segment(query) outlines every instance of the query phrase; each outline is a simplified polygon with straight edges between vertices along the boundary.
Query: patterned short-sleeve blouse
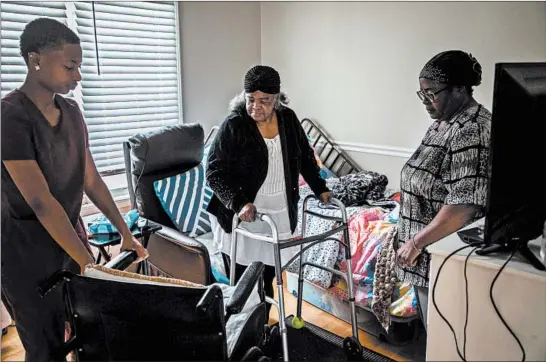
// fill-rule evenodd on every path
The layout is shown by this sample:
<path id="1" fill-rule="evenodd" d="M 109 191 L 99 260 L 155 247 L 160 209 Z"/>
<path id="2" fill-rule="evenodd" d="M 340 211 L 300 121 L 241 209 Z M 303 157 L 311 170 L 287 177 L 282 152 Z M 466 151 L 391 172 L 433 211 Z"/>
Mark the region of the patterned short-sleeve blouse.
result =
<path id="1" fill-rule="evenodd" d="M 490 137 L 491 113 L 480 104 L 469 108 L 454 117 L 440 130 L 438 121 L 431 125 L 418 148 L 401 170 L 401 205 L 398 226 L 398 237 L 400 244 L 411 239 L 433 220 L 443 206 L 447 204 L 470 204 L 481 206 L 482 210 L 475 215 L 473 221 L 482 216 L 486 202 Z M 396 267 L 399 279 L 417 286 L 428 287 L 428 277 L 430 254 L 424 249 L 415 267 L 402 268 Z"/>

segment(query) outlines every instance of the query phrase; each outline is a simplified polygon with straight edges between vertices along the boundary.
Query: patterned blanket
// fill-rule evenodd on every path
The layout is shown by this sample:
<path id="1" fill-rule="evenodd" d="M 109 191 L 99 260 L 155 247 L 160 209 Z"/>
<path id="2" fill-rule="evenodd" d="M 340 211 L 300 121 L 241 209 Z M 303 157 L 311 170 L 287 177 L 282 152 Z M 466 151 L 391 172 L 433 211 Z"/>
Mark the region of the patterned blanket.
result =
<path id="1" fill-rule="evenodd" d="M 398 194 L 386 188 L 387 177 L 367 170 L 362 172 L 337 178 L 326 179 L 327 186 L 333 191 L 334 196 L 345 204 L 348 219 L 362 210 L 372 209 L 379 213 L 384 213 L 396 208 Z M 335 267 L 338 262 L 338 255 L 343 251 L 338 241 L 325 241 L 311 248 L 303 253 L 303 260 L 331 268 Z M 332 286 L 332 273 L 308 265 L 303 273 L 305 279 L 326 289 Z M 335 222 L 312 216 L 308 216 L 306 225 L 305 236 L 310 236 L 322 234 L 333 229 Z M 312 199 L 308 205 L 310 210 L 328 216 L 341 216 L 339 209 L 334 206 L 321 205 L 317 200 Z M 301 215 L 305 197 L 312 194 L 311 188 L 305 184 L 300 187 L 300 200 L 298 208 L 298 215 Z M 294 273 L 298 273 L 299 267 L 299 258 L 286 269 Z M 296 234 L 301 236 L 302 220 L 299 216 Z M 331 236 L 341 241 L 342 232 Z"/>
<path id="2" fill-rule="evenodd" d="M 340 248 L 339 242 L 331 240 L 317 244 L 303 253 L 303 260 L 327 267 L 334 268 Z M 332 283 L 332 273 L 306 265 L 303 278 L 326 289 L 330 287 Z M 324 233 L 333 229 L 335 222 L 312 216 L 308 216 L 306 225 L 305 236 L 319 235 Z M 341 216 L 340 210 L 336 207 L 321 205 L 317 200 L 311 199 L 308 204 L 309 210 L 328 216 Z M 312 191 L 306 184 L 300 187 L 300 200 L 298 208 L 298 224 L 295 234 L 301 235 L 302 226 L 301 211 L 303 208 L 303 201 L 307 195 L 312 195 Z M 355 206 L 351 207 L 346 207 L 347 217 L 349 217 L 363 208 L 362 206 Z M 299 269 L 299 258 L 297 258 L 292 265 L 287 268 L 287 270 L 294 273 L 298 273 Z M 338 233 L 331 236 L 339 240 L 342 238 L 342 233 Z M 328 179 L 327 184 L 330 188 L 335 179 Z"/>
<path id="3" fill-rule="evenodd" d="M 349 206 L 361 205 L 369 200 L 374 201 L 383 200 L 388 182 L 387 176 L 371 171 L 362 171 L 357 173 L 343 176 L 333 182 L 331 189 L 334 194 L 344 205 Z"/>

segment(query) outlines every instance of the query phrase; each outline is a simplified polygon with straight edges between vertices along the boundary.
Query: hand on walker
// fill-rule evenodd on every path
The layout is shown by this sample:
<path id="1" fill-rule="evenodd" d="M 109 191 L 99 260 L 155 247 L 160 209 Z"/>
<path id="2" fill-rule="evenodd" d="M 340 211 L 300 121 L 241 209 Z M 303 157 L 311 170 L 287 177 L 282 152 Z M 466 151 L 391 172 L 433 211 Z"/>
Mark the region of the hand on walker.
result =
<path id="1" fill-rule="evenodd" d="M 320 195 L 320 202 L 324 204 L 326 204 L 330 203 L 330 202 L 333 197 L 333 194 L 330 190 L 329 192 L 325 192 Z"/>
<path id="2" fill-rule="evenodd" d="M 241 210 L 238 215 L 238 216 L 242 221 L 249 222 L 254 222 L 256 218 L 257 210 L 255 206 L 251 203 L 247 203 Z"/>

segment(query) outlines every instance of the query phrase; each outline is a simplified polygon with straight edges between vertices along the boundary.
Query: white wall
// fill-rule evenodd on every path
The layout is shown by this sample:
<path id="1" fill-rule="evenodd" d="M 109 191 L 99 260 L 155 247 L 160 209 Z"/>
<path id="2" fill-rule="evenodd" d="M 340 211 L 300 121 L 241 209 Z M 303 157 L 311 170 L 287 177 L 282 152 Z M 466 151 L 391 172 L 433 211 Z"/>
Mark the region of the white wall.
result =
<path id="1" fill-rule="evenodd" d="M 180 35 L 182 58 L 183 107 L 184 123 L 200 122 L 207 132 L 211 126 L 219 124 L 227 116 L 229 100 L 242 90 L 244 73 L 252 66 L 259 63 L 261 58 L 260 2 L 196 2 L 179 2 Z"/>
<path id="2" fill-rule="evenodd" d="M 536 2 L 263 2 L 261 6 L 261 61 L 279 69 L 284 87 L 292 101 L 292 106 L 300 118 L 305 117 L 317 120 L 337 142 L 350 145 L 352 150 L 366 151 L 350 153 L 362 167 L 385 173 L 389 178 L 391 186 L 398 187 L 400 169 L 405 161 L 404 157 L 381 155 L 390 147 L 407 157 L 418 144 L 431 122 L 414 92 L 418 89 L 418 74 L 427 60 L 440 51 L 451 49 L 462 49 L 472 53 L 483 66 L 483 83 L 475 92 L 476 99 L 491 109 L 494 71 L 494 63 L 501 61 L 546 61 L 546 2 Z"/>

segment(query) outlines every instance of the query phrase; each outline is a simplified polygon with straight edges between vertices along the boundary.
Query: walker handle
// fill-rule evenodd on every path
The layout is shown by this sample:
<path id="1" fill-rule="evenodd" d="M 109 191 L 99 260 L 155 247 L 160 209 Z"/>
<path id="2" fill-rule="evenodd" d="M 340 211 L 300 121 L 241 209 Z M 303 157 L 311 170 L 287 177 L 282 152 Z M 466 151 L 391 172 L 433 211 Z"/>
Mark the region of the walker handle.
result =
<path id="1" fill-rule="evenodd" d="M 345 206 L 339 199 L 332 197 L 328 203 L 328 204 L 337 206 L 339 209 L 344 210 L 345 210 Z"/>
<path id="2" fill-rule="evenodd" d="M 271 226 L 276 226 L 273 220 L 269 215 L 265 213 L 257 212 L 256 215 L 256 219 L 265 222 Z"/>
<path id="3" fill-rule="evenodd" d="M 278 235 L 277 232 L 277 227 L 275 223 L 271 217 L 267 214 L 259 212 L 256 212 L 256 220 L 260 220 L 268 224 L 271 229 L 273 235 Z"/>

